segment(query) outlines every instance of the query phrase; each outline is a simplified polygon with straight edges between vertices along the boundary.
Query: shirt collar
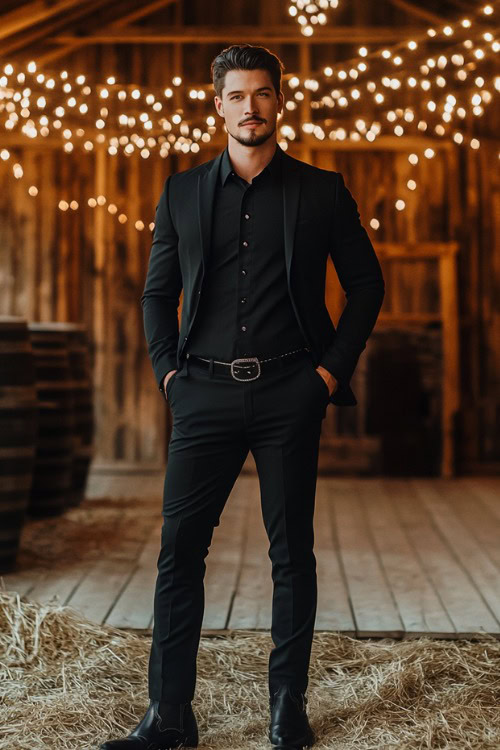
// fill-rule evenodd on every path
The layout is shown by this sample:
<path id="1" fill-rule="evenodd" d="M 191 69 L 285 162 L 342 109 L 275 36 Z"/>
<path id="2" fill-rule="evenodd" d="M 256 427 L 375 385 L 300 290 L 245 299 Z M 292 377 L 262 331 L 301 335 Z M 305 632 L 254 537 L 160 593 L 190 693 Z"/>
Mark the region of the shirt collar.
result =
<path id="1" fill-rule="evenodd" d="M 281 158 L 283 151 L 277 142 L 273 157 L 270 161 L 258 176 L 264 173 L 268 173 L 277 178 L 281 172 Z M 224 186 L 229 176 L 233 169 L 228 151 L 228 146 L 226 146 L 223 153 L 220 166 L 220 183 Z"/>

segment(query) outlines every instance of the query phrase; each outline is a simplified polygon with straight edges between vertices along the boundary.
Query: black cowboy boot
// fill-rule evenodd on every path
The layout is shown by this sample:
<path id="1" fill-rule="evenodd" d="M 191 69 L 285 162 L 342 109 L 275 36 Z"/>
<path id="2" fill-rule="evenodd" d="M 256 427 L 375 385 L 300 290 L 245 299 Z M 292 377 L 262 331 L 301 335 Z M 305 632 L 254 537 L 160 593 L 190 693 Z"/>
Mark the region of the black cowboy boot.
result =
<path id="1" fill-rule="evenodd" d="M 172 704 L 150 700 L 150 705 L 144 717 L 134 730 L 127 737 L 115 740 L 109 740 L 100 746 L 100 750 L 169 750 L 180 746 L 189 747 L 198 747 L 198 731 L 196 719 L 190 702 L 182 704 Z"/>
<path id="2" fill-rule="evenodd" d="M 270 698 L 270 705 L 271 717 L 269 729 L 269 738 L 274 750 L 294 750 L 300 748 L 312 746 L 316 740 L 309 723 L 306 711 L 307 698 L 304 694 L 290 688 L 289 684 L 283 684 Z"/>

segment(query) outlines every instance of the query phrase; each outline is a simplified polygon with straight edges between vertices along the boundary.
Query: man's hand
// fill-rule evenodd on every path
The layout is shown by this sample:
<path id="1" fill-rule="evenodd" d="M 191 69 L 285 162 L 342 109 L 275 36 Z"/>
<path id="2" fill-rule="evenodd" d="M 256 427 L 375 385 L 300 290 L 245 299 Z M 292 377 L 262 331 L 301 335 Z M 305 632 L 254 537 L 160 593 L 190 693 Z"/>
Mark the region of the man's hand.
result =
<path id="1" fill-rule="evenodd" d="M 337 380 L 335 378 L 330 372 L 320 365 L 316 369 L 316 370 L 326 382 L 329 391 L 329 395 L 331 396 L 337 384 Z"/>
<path id="2" fill-rule="evenodd" d="M 165 399 L 167 399 L 166 387 L 169 377 L 171 377 L 177 370 L 176 369 L 169 371 L 165 376 L 163 382 L 163 388 Z"/>

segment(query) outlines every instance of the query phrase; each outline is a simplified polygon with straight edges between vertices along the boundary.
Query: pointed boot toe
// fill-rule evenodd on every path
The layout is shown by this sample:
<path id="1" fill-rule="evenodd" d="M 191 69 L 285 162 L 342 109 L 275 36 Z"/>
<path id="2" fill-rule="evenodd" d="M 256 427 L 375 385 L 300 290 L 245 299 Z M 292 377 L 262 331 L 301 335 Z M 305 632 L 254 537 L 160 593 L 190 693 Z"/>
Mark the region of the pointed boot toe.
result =
<path id="1" fill-rule="evenodd" d="M 99 750 L 170 750 L 181 747 L 197 747 L 199 738 L 196 719 L 190 702 L 182 704 L 169 704 L 150 699 L 150 704 L 143 718 L 131 733 L 126 737 L 107 741 L 100 746 Z"/>

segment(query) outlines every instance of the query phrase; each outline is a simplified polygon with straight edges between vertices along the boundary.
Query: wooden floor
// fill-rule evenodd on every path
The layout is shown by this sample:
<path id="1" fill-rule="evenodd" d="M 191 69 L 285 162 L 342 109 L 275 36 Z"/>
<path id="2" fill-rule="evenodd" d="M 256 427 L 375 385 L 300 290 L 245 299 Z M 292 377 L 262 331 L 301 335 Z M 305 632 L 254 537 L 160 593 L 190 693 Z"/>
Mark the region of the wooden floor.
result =
<path id="1" fill-rule="evenodd" d="M 316 501 L 315 538 L 319 593 L 316 629 L 341 632 L 357 637 L 409 638 L 424 635 L 443 638 L 476 637 L 483 633 L 500 635 L 500 479 L 488 477 L 445 479 L 318 478 Z M 153 621 L 153 596 L 161 526 L 161 486 L 154 491 L 138 478 L 129 478 L 127 496 L 89 498 L 57 519 L 29 520 L 23 530 L 18 570 L 2 576 L 4 587 L 40 602 L 55 596 L 94 621 L 124 628 L 151 629 Z M 272 582 L 267 539 L 262 521 L 257 476 L 240 474 L 229 498 L 206 561 L 204 632 L 231 629 L 270 629 Z"/>

